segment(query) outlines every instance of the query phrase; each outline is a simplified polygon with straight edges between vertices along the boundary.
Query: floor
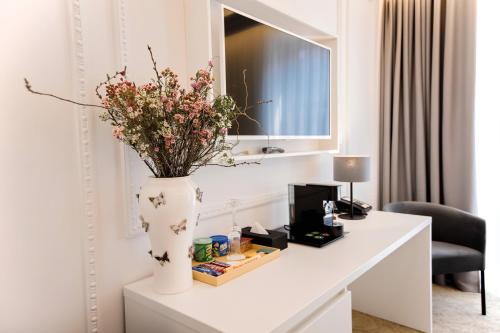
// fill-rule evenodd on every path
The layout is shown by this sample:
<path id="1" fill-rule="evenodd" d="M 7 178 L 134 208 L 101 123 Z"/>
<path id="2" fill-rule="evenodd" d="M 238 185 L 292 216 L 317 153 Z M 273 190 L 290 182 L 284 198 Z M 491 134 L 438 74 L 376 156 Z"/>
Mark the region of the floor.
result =
<path id="1" fill-rule="evenodd" d="M 487 316 L 481 316 L 480 298 L 480 294 L 472 293 L 462 292 L 452 288 L 433 285 L 433 332 L 436 333 L 500 333 L 500 298 L 487 294 Z M 392 333 L 412 333 L 418 331 L 355 311 L 353 311 L 353 333 L 373 333 L 377 332 Z"/>

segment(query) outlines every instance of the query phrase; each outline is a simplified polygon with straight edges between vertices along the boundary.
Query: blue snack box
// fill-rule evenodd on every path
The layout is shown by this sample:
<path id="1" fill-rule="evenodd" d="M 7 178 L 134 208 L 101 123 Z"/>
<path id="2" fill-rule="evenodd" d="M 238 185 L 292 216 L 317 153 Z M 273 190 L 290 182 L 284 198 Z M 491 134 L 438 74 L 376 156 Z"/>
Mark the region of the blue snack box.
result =
<path id="1" fill-rule="evenodd" d="M 213 239 L 212 240 L 212 248 L 213 256 L 216 257 L 226 256 L 228 254 L 229 250 L 229 244 L 228 237 L 224 235 L 215 235 L 209 238 Z"/>

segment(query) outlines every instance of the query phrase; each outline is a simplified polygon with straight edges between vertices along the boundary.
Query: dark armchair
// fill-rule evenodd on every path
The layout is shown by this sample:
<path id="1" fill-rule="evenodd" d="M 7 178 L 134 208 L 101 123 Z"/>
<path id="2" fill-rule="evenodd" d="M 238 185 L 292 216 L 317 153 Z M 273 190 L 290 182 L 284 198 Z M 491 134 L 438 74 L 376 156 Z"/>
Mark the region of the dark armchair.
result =
<path id="1" fill-rule="evenodd" d="M 486 316 L 485 283 L 484 277 L 485 261 L 486 227 L 484 220 L 473 215 L 455 208 L 437 204 L 421 202 L 412 202 L 408 201 L 402 202 L 389 203 L 383 207 L 384 211 L 417 215 L 432 216 L 432 275 L 473 271 L 481 271 L 481 296 L 482 314 Z"/>

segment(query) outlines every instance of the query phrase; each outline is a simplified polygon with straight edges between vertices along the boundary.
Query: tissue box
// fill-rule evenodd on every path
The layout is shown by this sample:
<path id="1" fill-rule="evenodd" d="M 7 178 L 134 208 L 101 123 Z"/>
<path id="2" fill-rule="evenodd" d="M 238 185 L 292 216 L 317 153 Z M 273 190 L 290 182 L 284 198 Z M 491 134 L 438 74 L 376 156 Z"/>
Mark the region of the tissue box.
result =
<path id="1" fill-rule="evenodd" d="M 257 234 L 250 232 L 251 227 L 246 227 L 242 229 L 242 237 L 247 237 L 252 238 L 252 243 L 270 247 L 277 248 L 283 250 L 287 248 L 288 241 L 287 238 L 287 234 L 283 232 L 272 230 L 267 230 L 269 235 Z"/>

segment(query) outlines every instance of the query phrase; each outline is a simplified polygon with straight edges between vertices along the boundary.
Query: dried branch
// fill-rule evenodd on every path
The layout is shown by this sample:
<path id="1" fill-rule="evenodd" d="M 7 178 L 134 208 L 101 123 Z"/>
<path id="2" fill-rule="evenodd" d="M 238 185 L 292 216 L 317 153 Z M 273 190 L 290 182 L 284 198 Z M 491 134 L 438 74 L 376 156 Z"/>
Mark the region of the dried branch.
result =
<path id="1" fill-rule="evenodd" d="M 155 170 L 150 164 L 148 161 L 144 160 L 143 160 L 144 162 L 153 174 L 155 177 L 159 177 L 159 175 Z"/>
<path id="2" fill-rule="evenodd" d="M 105 81 L 101 82 L 96 86 L 95 91 L 95 92 L 99 99 L 102 99 L 102 95 L 99 93 L 99 89 L 104 85 L 108 84 L 109 83 L 114 79 L 115 79 L 119 76 L 127 77 L 126 76 L 127 65 L 123 67 L 125 68 L 121 71 L 116 71 L 114 75 L 112 76 L 111 77 L 108 73 L 107 75 L 107 79 Z"/>
<path id="3" fill-rule="evenodd" d="M 229 164 L 210 163 L 205 164 L 202 166 L 217 166 L 224 167 L 228 168 L 235 167 L 243 165 L 259 165 L 261 164 L 261 160 L 257 160 L 259 161 L 251 162 L 241 162 Z"/>
<path id="4" fill-rule="evenodd" d="M 147 45 L 148 50 L 150 55 L 151 60 L 153 64 L 153 69 L 156 75 L 160 91 L 161 91 L 163 87 L 161 81 L 161 77 L 159 72 L 157 68 L 157 64 L 153 54 L 152 49 L 150 45 Z"/>
<path id="5" fill-rule="evenodd" d="M 248 106 L 248 97 L 249 95 L 248 90 L 248 86 L 246 80 L 246 73 L 247 69 L 245 69 L 242 71 L 243 77 L 243 82 L 245 89 L 245 98 L 244 111 L 246 111 Z"/>
<path id="6" fill-rule="evenodd" d="M 33 90 L 30 83 L 28 79 L 24 78 L 25 86 L 28 91 L 34 94 L 38 95 L 51 97 L 62 101 L 71 103 L 76 105 L 88 107 L 95 107 L 105 109 L 107 109 L 101 105 L 83 103 L 64 98 L 53 94 L 40 92 L 38 91 Z"/>

